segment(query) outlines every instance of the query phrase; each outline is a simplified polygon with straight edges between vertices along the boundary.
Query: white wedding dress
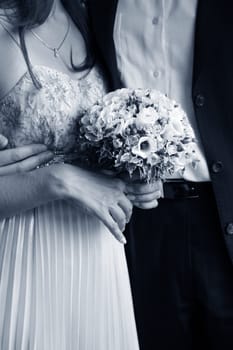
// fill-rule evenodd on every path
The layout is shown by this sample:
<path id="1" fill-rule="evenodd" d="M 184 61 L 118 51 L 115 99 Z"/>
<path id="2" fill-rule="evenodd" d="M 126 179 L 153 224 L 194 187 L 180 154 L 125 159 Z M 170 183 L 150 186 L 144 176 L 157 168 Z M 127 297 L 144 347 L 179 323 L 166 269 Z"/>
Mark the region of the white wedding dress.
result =
<path id="1" fill-rule="evenodd" d="M 138 350 L 138 345 L 132 301 L 124 248 L 111 234 L 105 226 L 97 219 L 63 201 L 56 201 L 0 221 L 0 350 Z M 84 110 L 104 94 L 105 88 L 101 75 L 95 66 L 87 76 L 79 80 L 74 80 L 65 74 L 44 66 L 33 66 L 34 72 L 42 84 L 42 89 L 38 90 L 34 86 L 27 71 L 14 87 L 0 102 L 0 132 L 7 136 L 11 147 L 33 143 L 44 143 L 54 150 L 66 152 L 68 159 L 75 148 L 77 120 Z"/>

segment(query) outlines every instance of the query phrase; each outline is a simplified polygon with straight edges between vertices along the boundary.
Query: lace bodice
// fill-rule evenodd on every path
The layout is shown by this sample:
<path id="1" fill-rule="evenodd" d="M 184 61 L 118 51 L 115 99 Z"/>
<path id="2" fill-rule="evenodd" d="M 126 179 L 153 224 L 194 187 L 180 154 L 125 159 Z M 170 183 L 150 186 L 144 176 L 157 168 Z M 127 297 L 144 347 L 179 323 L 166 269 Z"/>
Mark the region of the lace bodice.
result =
<path id="1" fill-rule="evenodd" d="M 77 120 L 97 99 L 102 97 L 105 92 L 105 85 L 99 69 L 95 67 L 84 77 L 78 80 L 74 80 L 67 75 L 54 69 L 43 66 L 34 66 L 33 70 L 36 76 L 42 84 L 42 88 L 39 90 L 34 86 L 32 81 L 28 72 L 25 73 L 14 87 L 4 98 L 0 100 L 0 132 L 8 138 L 10 147 L 20 146 L 32 143 L 43 143 L 47 145 L 50 150 L 67 153 L 74 151 L 76 144 Z"/>

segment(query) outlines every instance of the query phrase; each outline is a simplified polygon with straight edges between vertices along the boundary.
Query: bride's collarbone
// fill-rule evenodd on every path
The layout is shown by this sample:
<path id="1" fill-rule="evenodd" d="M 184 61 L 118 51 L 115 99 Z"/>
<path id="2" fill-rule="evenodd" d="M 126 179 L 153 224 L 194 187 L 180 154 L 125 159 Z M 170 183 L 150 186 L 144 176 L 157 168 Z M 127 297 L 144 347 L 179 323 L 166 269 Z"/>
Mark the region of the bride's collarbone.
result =
<path id="1" fill-rule="evenodd" d="M 30 59 L 34 66 L 45 66 L 67 75 L 72 79 L 78 79 L 83 76 L 83 72 L 77 72 L 72 68 L 71 59 L 71 52 L 72 54 L 72 60 L 75 66 L 77 67 L 83 63 L 87 54 L 84 40 L 81 34 L 77 28 L 71 23 L 71 28 L 69 34 L 67 38 L 59 49 L 59 36 L 54 35 L 53 32 L 47 33 L 47 31 L 40 33 L 39 40 L 30 32 L 27 33 L 27 42 L 28 52 L 30 52 Z M 46 38 L 46 41 L 43 40 Z"/>
<path id="2" fill-rule="evenodd" d="M 48 55 L 44 51 L 44 50 L 39 51 L 33 50 L 31 53 L 30 60 L 31 58 L 32 67 L 46 67 L 49 69 L 65 75 L 69 77 L 69 78 L 73 80 L 77 80 L 83 76 L 84 76 L 85 72 L 77 72 L 72 68 L 70 56 L 70 50 L 59 52 L 59 58 L 55 58 L 52 54 Z M 76 62 L 75 59 L 75 55 L 73 59 L 75 66 L 79 66 L 82 62 L 83 60 Z"/>
<path id="3" fill-rule="evenodd" d="M 3 49 L 4 55 L 0 55 L 0 100 L 7 96 L 28 72 L 28 68 L 26 64 L 25 60 L 20 51 L 15 50 L 15 48 L 10 48 L 3 45 Z M 45 67 L 52 70 L 65 75 L 73 80 L 77 80 L 86 74 L 85 72 L 76 72 L 70 68 L 65 67 L 57 61 L 42 55 L 41 56 L 41 51 L 38 55 L 34 52 L 30 55 L 30 59 L 32 67 Z"/>
<path id="4" fill-rule="evenodd" d="M 66 41 L 59 52 L 60 57 L 54 57 L 54 53 L 46 47 L 38 42 L 27 32 L 26 35 L 27 48 L 30 61 L 32 66 L 44 66 L 66 75 L 75 80 L 84 76 L 86 72 L 76 72 L 72 69 L 70 57 L 71 49 L 72 47 L 72 55 L 74 64 L 78 66 L 85 60 L 86 52 L 84 41 L 80 33 L 76 27 L 70 33 L 69 40 Z M 2 53 L 0 56 L 0 99 L 4 98 L 17 84 L 25 75 L 28 70 L 25 59 L 20 48 L 3 28 L 0 25 L 0 43 Z M 19 41 L 16 34 L 16 40 Z"/>

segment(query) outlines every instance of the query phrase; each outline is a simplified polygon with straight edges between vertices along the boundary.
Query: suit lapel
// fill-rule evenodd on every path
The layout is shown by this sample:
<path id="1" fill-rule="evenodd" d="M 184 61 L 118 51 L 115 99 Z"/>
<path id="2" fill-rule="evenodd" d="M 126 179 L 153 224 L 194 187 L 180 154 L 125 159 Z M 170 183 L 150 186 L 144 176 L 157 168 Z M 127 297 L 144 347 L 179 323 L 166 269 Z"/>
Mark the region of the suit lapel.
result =
<path id="1" fill-rule="evenodd" d="M 198 5 L 197 16 L 196 20 L 195 43 L 194 60 L 193 83 L 194 88 L 199 79 L 202 72 L 212 65 L 215 65 L 215 61 L 217 56 L 222 49 L 224 52 L 224 46 L 222 46 L 223 40 L 223 32 L 224 34 L 224 38 L 228 36 L 230 31 L 226 31 L 227 26 L 230 22 L 228 13 L 226 8 L 230 8 L 229 4 L 229 0 L 217 1 L 219 0 L 199 0 Z M 216 50 L 218 46 L 219 50 Z"/>

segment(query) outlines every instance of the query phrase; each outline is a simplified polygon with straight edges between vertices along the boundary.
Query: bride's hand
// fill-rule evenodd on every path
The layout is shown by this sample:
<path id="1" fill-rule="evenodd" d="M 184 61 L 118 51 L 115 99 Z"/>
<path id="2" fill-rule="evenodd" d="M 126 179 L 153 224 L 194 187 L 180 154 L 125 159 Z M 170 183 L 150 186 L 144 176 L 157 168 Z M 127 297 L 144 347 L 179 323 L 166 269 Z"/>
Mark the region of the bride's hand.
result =
<path id="1" fill-rule="evenodd" d="M 57 184 L 57 186 L 62 193 L 62 198 L 69 200 L 74 205 L 82 208 L 100 219 L 108 228 L 115 237 L 122 243 L 126 242 L 124 235 L 122 233 L 124 230 L 126 223 L 129 222 L 132 212 L 132 204 L 125 194 L 125 183 L 119 179 L 110 177 L 106 175 L 85 170 L 81 168 L 66 164 L 50 167 L 53 169 L 53 178 L 56 180 L 52 182 Z"/>
<path id="2" fill-rule="evenodd" d="M 6 149 L 8 142 L 7 138 L 0 134 L 0 176 L 12 174 L 25 172 L 33 170 L 37 167 L 50 161 L 53 157 L 53 153 L 47 150 L 46 146 L 41 144 L 33 144 L 25 146 L 15 148 L 11 149 Z"/>

